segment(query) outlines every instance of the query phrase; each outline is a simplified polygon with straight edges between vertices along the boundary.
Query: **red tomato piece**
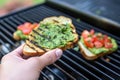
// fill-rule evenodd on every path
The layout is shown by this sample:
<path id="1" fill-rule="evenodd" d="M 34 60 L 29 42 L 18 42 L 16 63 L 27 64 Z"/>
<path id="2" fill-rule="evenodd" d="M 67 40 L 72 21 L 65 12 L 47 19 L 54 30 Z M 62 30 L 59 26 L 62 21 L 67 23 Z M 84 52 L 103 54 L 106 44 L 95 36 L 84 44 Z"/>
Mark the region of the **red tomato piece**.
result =
<path id="1" fill-rule="evenodd" d="M 101 42 L 97 41 L 95 42 L 94 43 L 95 47 L 97 48 L 101 48 L 103 45 Z"/>
<path id="2" fill-rule="evenodd" d="M 92 42 L 98 41 L 98 39 L 96 35 L 93 35 L 92 38 Z"/>
<path id="3" fill-rule="evenodd" d="M 20 25 L 16 28 L 19 30 L 23 30 L 24 29 L 24 25 Z"/>
<path id="4" fill-rule="evenodd" d="M 28 22 L 25 22 L 24 25 L 24 27 L 30 27 L 32 24 Z"/>
<path id="5" fill-rule="evenodd" d="M 31 24 L 30 22 L 25 22 L 24 24 L 20 25 L 19 25 L 17 29 L 22 31 L 24 35 L 25 34 L 29 34 L 32 30 L 33 29 L 38 26 L 38 23 Z"/>
<path id="6" fill-rule="evenodd" d="M 95 32 L 94 29 L 91 29 L 90 32 L 91 35 L 94 35 Z"/>
<path id="7" fill-rule="evenodd" d="M 97 41 L 101 42 L 104 46 L 104 39 L 102 38 L 101 40 L 101 38 Z"/>
<path id="8" fill-rule="evenodd" d="M 82 37 L 85 38 L 87 38 L 90 34 L 88 30 L 84 30 L 82 33 Z"/>
<path id="9" fill-rule="evenodd" d="M 26 35 L 30 33 L 30 32 L 33 30 L 29 28 L 27 29 L 28 28 L 22 30 L 23 34 L 27 34 Z"/>
<path id="10" fill-rule="evenodd" d="M 91 42 L 91 38 L 87 38 L 83 40 L 85 41 L 84 42 L 87 47 L 93 48 L 94 46 L 95 45 Z"/>
<path id="11" fill-rule="evenodd" d="M 106 36 L 104 36 L 104 43 L 107 43 L 112 41 Z"/>
<path id="12" fill-rule="evenodd" d="M 113 44 L 111 43 L 105 43 L 105 48 L 112 48 L 113 46 Z"/>

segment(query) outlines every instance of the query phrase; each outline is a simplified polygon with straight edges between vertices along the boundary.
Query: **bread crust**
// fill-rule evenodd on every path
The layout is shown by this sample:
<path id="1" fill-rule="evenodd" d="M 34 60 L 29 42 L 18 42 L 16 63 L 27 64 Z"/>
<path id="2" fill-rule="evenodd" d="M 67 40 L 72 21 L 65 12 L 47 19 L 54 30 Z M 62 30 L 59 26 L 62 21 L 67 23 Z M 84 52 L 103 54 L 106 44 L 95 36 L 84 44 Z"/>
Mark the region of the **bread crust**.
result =
<path id="1" fill-rule="evenodd" d="M 53 17 L 48 17 L 48 18 L 43 19 L 43 21 L 40 22 L 41 23 L 44 22 L 44 23 L 50 20 L 56 20 L 57 21 L 57 20 L 59 21 L 58 18 L 61 20 L 63 19 L 64 20 L 68 21 L 69 22 L 72 29 L 72 32 L 74 35 L 75 38 L 73 42 L 68 42 L 66 45 L 66 46 L 63 47 L 57 47 L 63 50 L 66 50 L 66 49 L 72 48 L 74 44 L 76 44 L 78 42 L 78 34 L 76 32 L 75 26 L 72 24 L 72 20 L 70 18 L 67 18 L 63 16 L 59 16 L 59 17 L 53 16 Z M 36 46 L 28 41 L 28 40 L 26 40 L 26 43 L 23 50 L 23 54 L 27 56 L 39 56 L 50 50 L 50 49 L 45 49 L 45 51 Z M 33 40 L 33 38 L 31 36 L 29 36 L 29 38 L 30 40 Z M 30 48 L 33 47 L 34 49 Z M 37 28 L 35 28 L 35 31 Z M 30 33 L 30 35 L 33 35 Z M 28 50 L 31 50 L 31 51 L 28 51 Z M 54 21 L 53 22 L 54 23 Z M 65 22 L 65 21 L 64 22 Z M 32 49 L 32 50 L 31 49 Z M 33 51 L 32 51 L 33 50 Z"/>
<path id="2" fill-rule="evenodd" d="M 21 39 L 14 31 L 13 36 L 13 38 L 16 40 L 20 40 Z"/>

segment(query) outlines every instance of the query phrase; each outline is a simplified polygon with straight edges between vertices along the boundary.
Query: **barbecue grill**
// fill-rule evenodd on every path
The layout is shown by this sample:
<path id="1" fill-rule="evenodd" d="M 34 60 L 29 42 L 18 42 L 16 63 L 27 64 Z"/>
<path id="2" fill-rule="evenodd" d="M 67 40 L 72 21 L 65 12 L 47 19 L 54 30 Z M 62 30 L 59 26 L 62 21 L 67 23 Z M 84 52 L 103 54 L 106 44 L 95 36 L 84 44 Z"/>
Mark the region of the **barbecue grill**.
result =
<path id="1" fill-rule="evenodd" d="M 62 57 L 56 62 L 53 64 L 44 68 L 41 73 L 41 78 L 40 76 L 39 80 L 114 80 L 112 79 L 120 80 L 120 40 L 119 35 L 115 35 L 115 34 L 110 32 L 107 30 L 104 29 L 106 28 L 101 29 L 101 27 L 95 25 L 91 25 L 88 21 L 77 21 L 77 18 L 80 18 L 78 12 L 78 17 L 75 14 L 75 12 L 73 12 L 74 14 L 73 16 L 72 11 L 68 10 L 67 11 L 63 11 L 63 8 L 57 8 L 57 5 L 51 5 L 51 2 L 46 2 L 46 3 L 39 5 L 15 12 L 1 18 L 0 21 L 0 58 L 20 45 L 24 41 L 15 41 L 12 37 L 13 32 L 16 30 L 17 26 L 24 23 L 25 22 L 32 22 L 30 23 L 38 22 L 44 18 L 46 17 L 53 16 L 58 16 L 62 15 L 70 18 L 73 20 L 73 24 L 76 26 L 77 32 L 80 35 L 83 30 L 88 29 L 86 30 L 95 29 L 95 31 L 101 32 L 115 38 L 119 46 L 117 51 L 105 56 L 98 59 L 94 61 L 89 61 L 85 59 L 84 58 L 79 51 L 74 50 L 73 48 L 68 50 L 65 50 Z M 92 19 L 87 17 L 87 19 L 92 20 Z M 114 26 L 113 31 L 115 27 Z M 120 30 L 116 30 L 119 31 L 120 31 Z"/>

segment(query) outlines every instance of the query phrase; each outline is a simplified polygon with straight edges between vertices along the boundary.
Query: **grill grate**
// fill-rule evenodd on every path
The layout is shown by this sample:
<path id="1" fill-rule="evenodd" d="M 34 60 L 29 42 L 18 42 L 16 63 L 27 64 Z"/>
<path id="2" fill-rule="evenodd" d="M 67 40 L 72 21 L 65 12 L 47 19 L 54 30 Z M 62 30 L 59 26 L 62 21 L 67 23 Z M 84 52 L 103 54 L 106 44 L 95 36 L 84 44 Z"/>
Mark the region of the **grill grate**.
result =
<path id="1" fill-rule="evenodd" d="M 87 80 L 92 79 L 99 80 L 103 79 L 108 80 L 116 79 L 120 79 L 120 46 L 117 51 L 112 54 L 109 55 L 98 59 L 98 60 L 93 61 L 89 61 L 84 59 L 81 54 L 73 49 L 66 50 L 61 58 L 57 62 L 52 65 L 45 67 L 43 71 L 41 72 L 42 78 L 40 78 L 40 80 L 44 79 L 45 80 Z M 51 8 L 45 4 L 43 5 L 37 6 L 17 13 L 7 17 L 4 17 L 4 18 L 0 20 L 0 45 L 4 45 L 7 50 L 10 51 L 17 47 L 21 42 L 16 42 L 12 37 L 13 32 L 16 30 L 17 25 L 19 25 L 27 21 L 30 22 L 38 22 L 44 18 L 46 17 L 53 16 L 57 16 L 61 15 L 69 17 L 73 20 L 73 23 L 76 27 L 78 34 L 82 34 L 81 33 L 84 29 L 88 29 L 89 30 L 94 28 L 97 31 L 107 34 L 112 37 L 116 39 L 118 43 L 119 46 L 120 44 L 120 38 L 107 32 L 90 25 L 86 23 L 81 21 L 79 22 L 77 22 L 75 18 L 68 15 L 55 9 Z M 4 55 L 8 52 L 1 50 L 0 54 Z M 105 61 L 105 58 L 109 58 L 110 60 L 110 62 Z M 4 44 L 9 44 L 9 46 L 8 46 Z"/>

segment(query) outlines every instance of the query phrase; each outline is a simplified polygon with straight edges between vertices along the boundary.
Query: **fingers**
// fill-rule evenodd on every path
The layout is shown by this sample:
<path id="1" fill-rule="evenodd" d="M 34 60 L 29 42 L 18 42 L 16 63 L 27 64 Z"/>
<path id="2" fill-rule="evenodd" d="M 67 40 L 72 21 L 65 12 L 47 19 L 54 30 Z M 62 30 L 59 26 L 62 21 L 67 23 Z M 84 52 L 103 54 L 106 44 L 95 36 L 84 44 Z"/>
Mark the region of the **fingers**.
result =
<path id="1" fill-rule="evenodd" d="M 56 49 L 52 50 L 39 57 L 33 57 L 30 59 L 28 60 L 30 60 L 34 63 L 37 63 L 39 68 L 42 69 L 47 65 L 54 63 L 56 60 L 60 58 L 62 54 L 62 50 L 60 49 Z"/>
<path id="2" fill-rule="evenodd" d="M 9 53 L 10 54 L 20 56 L 22 55 L 22 51 L 24 44 L 23 44 L 16 49 Z"/>
<path id="3" fill-rule="evenodd" d="M 62 50 L 60 49 L 56 49 L 51 51 L 50 51 L 39 57 L 39 59 L 43 64 L 43 66 L 45 66 L 53 63 L 58 59 L 60 58 L 62 54 Z"/>

